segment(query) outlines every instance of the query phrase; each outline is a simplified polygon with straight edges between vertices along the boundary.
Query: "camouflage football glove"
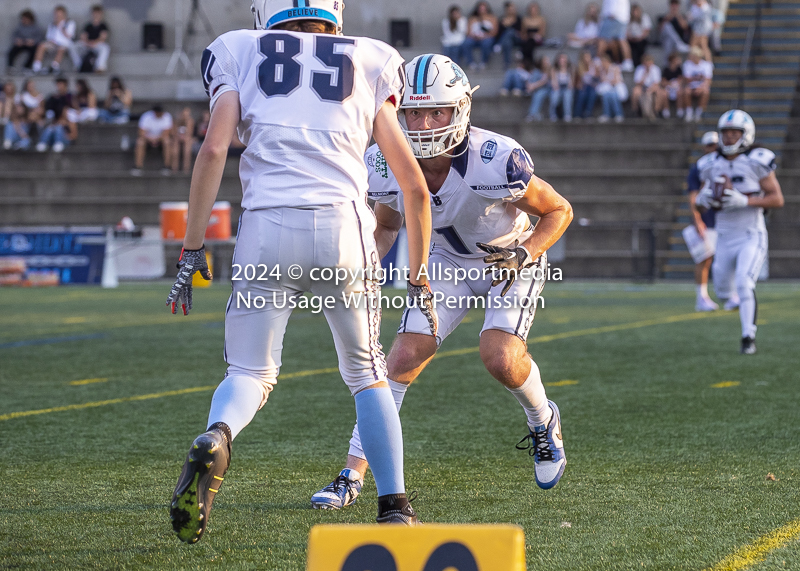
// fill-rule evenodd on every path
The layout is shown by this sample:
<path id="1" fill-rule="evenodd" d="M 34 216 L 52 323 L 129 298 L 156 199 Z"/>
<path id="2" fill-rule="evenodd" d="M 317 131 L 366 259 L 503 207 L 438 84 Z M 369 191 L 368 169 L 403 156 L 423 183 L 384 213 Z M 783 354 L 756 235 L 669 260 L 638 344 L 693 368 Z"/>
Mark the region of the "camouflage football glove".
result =
<path id="1" fill-rule="evenodd" d="M 427 319 L 431 333 L 436 338 L 438 331 L 438 317 L 433 302 L 433 294 L 427 284 L 421 285 L 415 285 L 408 281 L 407 286 L 408 296 L 415 301 L 416 305 Z"/>
<path id="2" fill-rule="evenodd" d="M 485 263 L 490 264 L 484 271 L 484 275 L 491 275 L 495 278 L 492 282 L 492 288 L 507 280 L 506 285 L 502 288 L 501 297 L 505 296 L 513 284 L 518 274 L 519 270 L 525 267 L 525 263 L 529 258 L 529 253 L 523 247 L 518 247 L 519 241 L 517 240 L 512 248 L 507 248 L 480 243 L 476 243 L 476 246 L 488 254 L 482 259 Z"/>
<path id="3" fill-rule="evenodd" d="M 192 278 L 195 272 L 200 272 L 201 276 L 206 280 L 211 280 L 213 277 L 207 263 L 204 246 L 197 250 L 189 250 L 183 249 L 179 260 L 177 264 L 179 271 L 175 282 L 166 301 L 166 305 L 171 306 L 172 314 L 176 313 L 177 305 L 181 306 L 184 315 L 187 315 L 192 308 Z"/>

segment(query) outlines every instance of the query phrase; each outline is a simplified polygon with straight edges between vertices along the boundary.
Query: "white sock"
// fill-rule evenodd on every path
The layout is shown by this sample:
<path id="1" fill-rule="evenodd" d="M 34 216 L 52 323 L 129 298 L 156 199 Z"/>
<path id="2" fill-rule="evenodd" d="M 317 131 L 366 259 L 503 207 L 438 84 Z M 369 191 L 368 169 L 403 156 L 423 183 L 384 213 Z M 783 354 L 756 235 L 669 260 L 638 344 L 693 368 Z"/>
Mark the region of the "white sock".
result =
<path id="1" fill-rule="evenodd" d="M 701 284 L 696 286 L 697 292 L 697 298 L 700 299 L 709 299 L 707 282 L 706 284 Z"/>
<path id="2" fill-rule="evenodd" d="M 55 61 L 54 61 L 50 63 L 51 67 L 54 71 L 60 70 L 60 63 Z"/>
<path id="3" fill-rule="evenodd" d="M 250 423 L 262 405 L 263 391 L 253 379 L 245 376 L 232 375 L 225 378 L 215 391 L 212 400 L 207 427 L 220 421 L 230 427 L 233 440 L 241 430 Z"/>
<path id="4" fill-rule="evenodd" d="M 740 319 L 742 330 L 742 338 L 746 337 L 755 338 L 757 329 L 756 323 L 757 303 L 753 289 L 738 291 L 740 300 L 739 309 Z"/>
<path id="5" fill-rule="evenodd" d="M 353 430 L 348 453 L 351 456 L 366 460 L 366 457 L 363 451 L 360 435 L 358 429 L 358 425 L 356 424 Z M 398 413 L 409 385 L 388 380 L 388 383 L 392 393 Z"/>
<path id="6" fill-rule="evenodd" d="M 38 73 L 42 68 L 42 63 L 39 61 L 34 61 L 32 65 L 32 70 L 34 73 Z"/>
<path id="7" fill-rule="evenodd" d="M 528 377 L 523 385 L 515 389 L 508 389 L 517 399 L 525 411 L 528 421 L 528 425 L 532 429 L 538 426 L 547 425 L 551 418 L 552 414 L 541 379 L 539 368 L 531 358 L 531 370 Z"/>

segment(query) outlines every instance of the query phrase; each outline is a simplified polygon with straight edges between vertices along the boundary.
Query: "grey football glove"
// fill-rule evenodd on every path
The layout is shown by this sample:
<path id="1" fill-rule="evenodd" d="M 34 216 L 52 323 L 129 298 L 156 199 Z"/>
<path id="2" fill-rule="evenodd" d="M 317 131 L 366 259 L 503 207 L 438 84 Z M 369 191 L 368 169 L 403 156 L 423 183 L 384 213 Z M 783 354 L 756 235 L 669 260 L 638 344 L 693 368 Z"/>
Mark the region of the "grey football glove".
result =
<path id="1" fill-rule="evenodd" d="M 213 277 L 207 263 L 204 246 L 197 250 L 189 250 L 183 249 L 179 260 L 177 264 L 179 271 L 175 282 L 166 301 L 166 305 L 171 307 L 172 314 L 175 314 L 179 303 L 185 316 L 192 308 L 192 278 L 195 272 L 200 272 L 201 276 L 206 280 L 212 280 Z"/>
<path id="2" fill-rule="evenodd" d="M 492 282 L 492 288 L 506 280 L 508 281 L 502 290 L 501 298 L 507 293 L 513 284 L 517 276 L 520 269 L 524 267 L 525 263 L 529 259 L 529 254 L 524 248 L 518 247 L 519 241 L 517 240 L 512 248 L 507 248 L 480 243 L 476 243 L 476 246 L 488 254 L 482 259 L 486 263 L 491 265 L 484 269 L 484 275 L 491 275 L 496 277 Z"/>
<path id="3" fill-rule="evenodd" d="M 407 286 L 408 296 L 415 301 L 417 306 L 426 318 L 432 335 L 436 338 L 438 331 L 438 316 L 432 301 L 434 297 L 428 285 L 415 285 L 408 281 Z"/>

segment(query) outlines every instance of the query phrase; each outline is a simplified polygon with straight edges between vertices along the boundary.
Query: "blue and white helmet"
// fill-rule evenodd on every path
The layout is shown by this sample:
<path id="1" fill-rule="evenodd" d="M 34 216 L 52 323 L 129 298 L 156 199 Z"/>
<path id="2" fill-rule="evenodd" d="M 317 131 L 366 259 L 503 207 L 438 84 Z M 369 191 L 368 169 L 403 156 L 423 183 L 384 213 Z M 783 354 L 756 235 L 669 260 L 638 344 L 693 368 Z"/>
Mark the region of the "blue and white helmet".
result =
<path id="1" fill-rule="evenodd" d="M 281 23 L 298 20 L 316 20 L 335 24 L 338 35 L 342 33 L 342 14 L 345 3 L 341 0 L 252 0 L 251 10 L 255 21 L 256 28 L 267 30 Z"/>
<path id="2" fill-rule="evenodd" d="M 430 158 L 445 154 L 459 145 L 465 138 L 469 129 L 472 95 L 478 87 L 472 88 L 464 71 L 447 56 L 435 54 L 425 54 L 416 57 L 405 66 L 406 87 L 400 109 L 399 118 L 415 158 Z M 446 108 L 451 106 L 454 110 L 450 125 L 446 127 L 421 131 L 409 131 L 402 110 L 416 108 Z"/>
<path id="3" fill-rule="evenodd" d="M 749 114 L 739 109 L 734 109 L 725 112 L 720 118 L 718 122 L 717 129 L 719 135 L 720 149 L 721 154 L 728 156 L 734 155 L 745 152 L 753 145 L 755 138 L 755 125 L 753 120 Z M 724 139 L 721 132 L 725 129 L 732 129 L 741 131 L 742 135 L 733 145 L 724 145 Z"/>

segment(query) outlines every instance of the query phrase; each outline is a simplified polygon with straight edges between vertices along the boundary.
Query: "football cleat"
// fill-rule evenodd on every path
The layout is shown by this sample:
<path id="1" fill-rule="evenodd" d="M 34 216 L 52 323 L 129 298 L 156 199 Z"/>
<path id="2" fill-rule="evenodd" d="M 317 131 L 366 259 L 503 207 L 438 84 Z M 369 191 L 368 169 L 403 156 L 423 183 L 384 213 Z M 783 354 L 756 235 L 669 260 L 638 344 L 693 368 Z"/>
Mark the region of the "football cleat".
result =
<path id="1" fill-rule="evenodd" d="M 719 309 L 719 305 L 709 298 L 698 297 L 696 301 L 695 310 L 697 312 L 712 312 Z"/>
<path id="2" fill-rule="evenodd" d="M 418 517 L 410 502 L 414 501 L 417 496 L 417 492 L 412 492 L 408 498 L 408 502 L 400 509 L 390 509 L 379 513 L 376 519 L 378 524 L 398 524 L 408 526 L 414 526 L 419 525 Z"/>
<path id="3" fill-rule="evenodd" d="M 199 541 L 206 529 L 213 501 L 221 485 L 230 463 L 230 444 L 222 431 L 215 429 L 202 434 L 195 439 L 188 454 L 172 498 L 170 513 L 173 529 L 181 541 L 192 544 Z"/>
<path id="4" fill-rule="evenodd" d="M 353 505 L 356 501 L 360 493 L 363 484 L 363 480 L 358 478 L 358 473 L 350 469 L 344 469 L 340 473 L 332 482 L 311 496 L 311 502 L 312 508 L 326 510 L 338 510 Z"/>
<path id="5" fill-rule="evenodd" d="M 739 298 L 731 298 L 726 301 L 724 305 L 724 310 L 728 311 L 732 311 L 738 309 L 740 304 L 740 302 Z"/>
<path id="6" fill-rule="evenodd" d="M 548 400 L 552 413 L 549 424 L 535 427 L 515 447 L 521 450 L 528 450 L 529 454 L 534 457 L 534 465 L 535 479 L 538 486 L 543 489 L 551 489 L 558 483 L 564 472 L 566 461 L 561 431 L 561 426 L 559 409 L 554 402 Z"/>
<path id="7" fill-rule="evenodd" d="M 744 337 L 741 341 L 741 346 L 740 353 L 744 355 L 751 355 L 756 353 L 756 348 L 755 339 L 751 337 Z"/>

